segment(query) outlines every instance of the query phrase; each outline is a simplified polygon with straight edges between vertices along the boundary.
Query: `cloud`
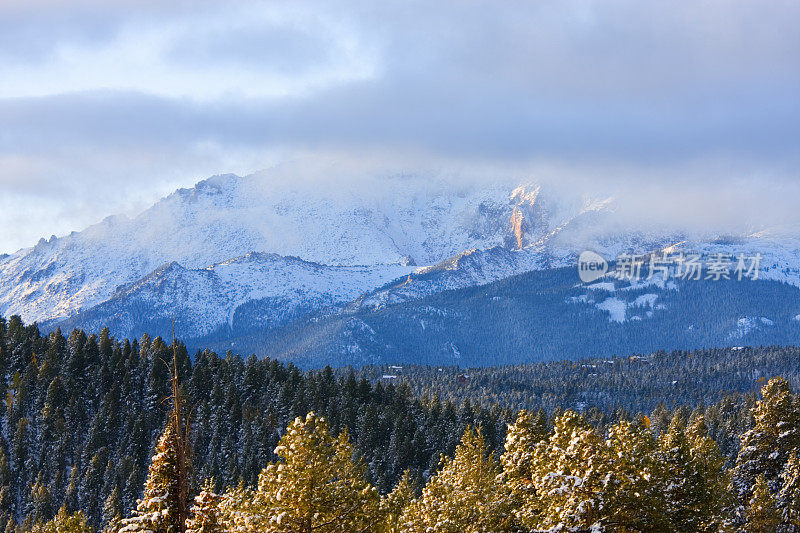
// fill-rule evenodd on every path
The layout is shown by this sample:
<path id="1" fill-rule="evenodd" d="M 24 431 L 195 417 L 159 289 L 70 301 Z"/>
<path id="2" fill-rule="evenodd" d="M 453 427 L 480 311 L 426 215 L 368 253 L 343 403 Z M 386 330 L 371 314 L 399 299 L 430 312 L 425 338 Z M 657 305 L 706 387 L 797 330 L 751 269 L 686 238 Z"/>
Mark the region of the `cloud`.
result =
<path id="1" fill-rule="evenodd" d="M 392 165 L 411 166 L 417 159 L 446 160 L 455 165 L 513 165 L 539 168 L 578 188 L 597 176 L 610 183 L 615 177 L 599 169 L 622 168 L 625 187 L 664 189 L 688 172 L 710 187 L 737 180 L 745 200 L 755 187 L 795 180 L 800 162 L 800 32 L 795 31 L 800 9 L 796 2 L 721 1 L 683 2 L 622 0 L 538 2 L 231 2 L 62 2 L 38 0 L 26 3 L 0 2 L 0 187 L 6 204 L 21 211 L 45 197 L 62 214 L 80 203 L 95 219 L 152 200 L 169 187 L 219 172 L 246 173 L 297 155 L 316 152 L 357 155 L 394 154 Z M 0 239 L 0 250 L 30 244 L 35 235 L 81 228 L 75 217 L 46 217 Z M 18 215 L 5 214 L 6 227 Z"/>
<path id="2" fill-rule="evenodd" d="M 211 4 L 201 3 L 193 9 L 171 11 L 158 9 L 137 11 L 136 6 L 128 8 L 132 15 L 124 18 L 119 7 L 84 9 L 86 16 L 75 21 L 75 13 L 50 12 L 44 18 L 17 16 L 3 26 L 7 34 L 0 40 L 0 57 L 7 59 L 0 70 L 5 81 L 0 88 L 0 98 L 31 97 L 110 89 L 139 92 L 167 98 L 185 98 L 207 102 L 225 97 L 270 98 L 307 93 L 318 87 L 360 79 L 370 74 L 369 46 L 363 46 L 347 25 L 332 17 L 323 16 L 303 4 L 273 6 L 254 3 Z M 32 53 L 19 44 L 33 42 Z"/>

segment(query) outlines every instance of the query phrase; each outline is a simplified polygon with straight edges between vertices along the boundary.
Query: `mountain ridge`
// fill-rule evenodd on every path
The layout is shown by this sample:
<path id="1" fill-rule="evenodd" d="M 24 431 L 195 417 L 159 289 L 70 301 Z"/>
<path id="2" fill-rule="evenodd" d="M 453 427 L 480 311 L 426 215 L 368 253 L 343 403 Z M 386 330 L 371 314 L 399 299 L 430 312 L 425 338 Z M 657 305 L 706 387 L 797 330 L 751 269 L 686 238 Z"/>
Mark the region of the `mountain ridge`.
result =
<path id="1" fill-rule="evenodd" d="M 538 188 L 534 195 L 519 187 L 514 194 L 500 186 L 454 189 L 445 182 L 425 176 L 368 178 L 374 189 L 377 182 L 386 188 L 380 193 L 373 191 L 360 196 L 355 184 L 337 191 L 317 190 L 308 185 L 291 188 L 272 173 L 240 177 L 232 174 L 215 176 L 199 182 L 194 188 L 175 191 L 135 217 L 111 216 L 83 231 L 41 241 L 31 248 L 23 249 L 0 260 L 0 315 L 21 314 L 26 321 L 64 318 L 110 299 L 118 287 L 131 283 L 173 260 L 190 269 L 203 268 L 255 251 L 276 253 L 328 265 L 435 264 L 472 247 L 480 249 L 498 245 L 510 247 L 519 240 L 512 228 L 512 213 L 521 213 L 527 227 L 525 238 L 533 242 L 570 217 L 572 207 L 549 203 Z"/>
<path id="2" fill-rule="evenodd" d="M 199 348 L 204 342 L 216 347 L 257 346 L 262 335 L 306 334 L 324 344 L 323 333 L 351 335 L 343 349 L 364 353 L 364 362 L 375 362 L 385 348 L 355 339 L 372 328 L 360 316 L 398 306 L 413 305 L 440 294 L 495 284 L 526 272 L 545 271 L 569 272 L 581 250 L 590 249 L 611 261 L 623 253 L 646 253 L 664 249 L 733 254 L 761 254 L 763 279 L 800 286 L 800 241 L 762 231 L 751 235 L 699 236 L 667 228 L 633 229 L 617 220 L 614 196 L 560 195 L 541 185 L 493 186 L 458 185 L 426 175 L 368 176 L 344 186 L 316 187 L 317 181 L 291 180 L 280 170 L 247 176 L 217 175 L 170 194 L 135 217 L 115 216 L 62 238 L 43 239 L 36 245 L 0 259 L 0 315 L 19 314 L 47 329 L 79 327 L 94 332 L 107 325 L 116 337 L 168 335 L 173 315 L 183 338 Z M 596 309 L 624 319 L 624 306 L 614 294 L 595 303 Z M 743 315 L 741 330 L 758 326 L 761 315 Z M 451 355 L 458 352 L 454 340 L 442 344 Z M 328 321 L 333 329 L 315 328 L 317 321 Z M 567 317 L 572 308 L 559 308 Z"/>

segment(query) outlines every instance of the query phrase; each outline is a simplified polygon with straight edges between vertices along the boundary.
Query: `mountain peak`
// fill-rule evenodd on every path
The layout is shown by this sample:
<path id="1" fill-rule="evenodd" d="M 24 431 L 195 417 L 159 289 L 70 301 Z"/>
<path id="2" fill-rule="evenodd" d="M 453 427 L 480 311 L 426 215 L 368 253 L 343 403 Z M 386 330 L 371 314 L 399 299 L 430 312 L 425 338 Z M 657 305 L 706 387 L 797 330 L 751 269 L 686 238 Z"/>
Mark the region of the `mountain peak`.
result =
<path id="1" fill-rule="evenodd" d="M 518 205 L 527 204 L 532 207 L 534 206 L 541 191 L 541 186 L 537 185 L 525 184 L 516 187 L 510 194 L 510 200 L 517 203 Z"/>
<path id="2" fill-rule="evenodd" d="M 533 241 L 560 221 L 550 219 L 537 186 L 525 185 L 513 190 L 495 185 L 483 187 L 416 173 L 347 176 L 346 169 L 332 168 L 330 174 L 317 174 L 315 179 L 295 168 L 286 167 L 243 177 L 232 174 L 220 174 L 198 182 L 193 188 L 177 190 L 135 217 L 115 216 L 61 239 L 48 241 L 5 258 L 0 266 L 0 311 L 4 315 L 16 313 L 31 321 L 66 316 L 109 299 L 117 287 L 129 285 L 157 270 L 162 275 L 182 269 L 202 269 L 254 253 L 275 254 L 272 261 L 285 262 L 294 257 L 306 262 L 329 266 L 434 265 L 471 248 L 484 249 L 499 245 L 518 248 Z M 320 185 L 320 175 L 343 179 L 341 184 Z M 514 228 L 509 222 L 515 209 L 519 209 L 519 222 Z M 260 262 L 269 258 L 249 256 Z"/>

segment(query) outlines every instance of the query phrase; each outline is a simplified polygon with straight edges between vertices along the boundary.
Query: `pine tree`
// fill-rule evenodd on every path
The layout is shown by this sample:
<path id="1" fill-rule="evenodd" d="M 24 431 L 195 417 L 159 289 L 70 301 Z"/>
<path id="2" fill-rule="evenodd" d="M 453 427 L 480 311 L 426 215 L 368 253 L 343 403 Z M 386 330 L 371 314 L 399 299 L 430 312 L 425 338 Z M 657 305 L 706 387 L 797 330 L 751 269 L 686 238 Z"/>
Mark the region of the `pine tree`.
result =
<path id="1" fill-rule="evenodd" d="M 220 510 L 221 496 L 214 491 L 213 480 L 207 480 L 199 494 L 194 498 L 195 502 L 191 509 L 191 516 L 187 522 L 186 533 L 222 533 L 224 530 L 220 516 L 221 508 Z"/>
<path id="2" fill-rule="evenodd" d="M 540 411 L 536 416 L 526 410 L 522 410 L 518 415 L 515 423 L 509 425 L 504 446 L 505 451 L 501 459 L 506 482 L 510 489 L 515 503 L 515 514 L 521 522 L 531 527 L 538 523 L 538 517 L 540 513 L 533 483 L 533 457 L 536 446 L 548 438 L 545 415 Z"/>
<path id="3" fill-rule="evenodd" d="M 740 449 L 736 462 L 734 473 L 734 479 L 741 495 L 746 496 L 754 485 L 755 479 L 758 475 L 763 475 L 771 490 L 776 493 L 780 488 L 780 476 L 791 452 L 800 448 L 800 415 L 788 381 L 782 378 L 772 378 L 762 389 L 762 399 L 758 401 L 753 411 L 755 426 L 742 436 Z"/>
<path id="4" fill-rule="evenodd" d="M 687 428 L 681 415 L 677 413 L 671 420 L 668 431 L 660 436 L 657 458 L 661 467 L 661 477 L 659 491 L 663 494 L 665 509 L 672 527 L 677 530 L 704 532 L 719 531 L 729 526 L 729 515 L 733 505 L 728 489 L 729 478 L 724 468 L 724 460 L 715 442 L 708 437 L 703 415 L 696 416 Z"/>
<path id="5" fill-rule="evenodd" d="M 178 508 L 178 500 L 180 496 L 178 460 L 175 450 L 175 442 L 178 437 L 175 433 L 173 424 L 167 424 L 157 446 L 151 462 L 143 496 L 139 501 L 132 517 L 123 520 L 124 526 L 121 532 L 130 533 L 139 532 L 170 533 L 182 533 Z"/>
<path id="6" fill-rule="evenodd" d="M 732 518 L 735 500 L 730 493 L 730 477 L 729 472 L 725 467 L 725 458 L 721 453 L 718 445 L 708 434 L 705 417 L 701 415 L 693 418 L 690 422 L 687 432 L 691 459 L 698 485 L 692 501 L 696 507 L 696 518 L 695 523 L 697 531 L 708 532 L 713 532 L 726 530 L 732 528 Z"/>
<path id="7" fill-rule="evenodd" d="M 110 533 L 118 531 L 122 527 L 121 514 L 121 498 L 119 488 L 115 484 L 114 488 L 106 500 L 103 507 L 103 523 L 107 525 L 103 530 Z"/>
<path id="8" fill-rule="evenodd" d="M 759 474 L 756 478 L 752 496 L 749 502 L 746 519 L 746 530 L 750 533 L 774 533 L 777 529 L 780 522 L 780 515 L 764 474 Z"/>
<path id="9" fill-rule="evenodd" d="M 47 522 L 40 522 L 34 525 L 31 529 L 31 533 L 94 533 L 94 529 L 88 525 L 87 520 L 80 511 L 70 515 L 63 505 L 56 516 L 51 520 Z"/>
<path id="10" fill-rule="evenodd" d="M 410 473 L 407 469 L 394 489 L 380 501 L 380 512 L 382 519 L 381 527 L 377 528 L 384 533 L 400 533 L 402 524 L 401 519 L 405 510 L 414 499 L 415 495 L 414 485 L 412 482 Z"/>
<path id="11" fill-rule="evenodd" d="M 67 509 L 78 509 L 79 489 L 80 472 L 79 467 L 76 465 L 71 468 L 69 481 L 65 493 L 63 505 L 67 507 Z"/>
<path id="12" fill-rule="evenodd" d="M 556 418 L 552 435 L 545 441 L 540 442 L 535 448 L 532 461 L 532 480 L 536 499 L 533 505 L 539 512 L 538 529 L 559 528 L 563 529 L 586 530 L 603 526 L 606 481 L 609 473 L 609 458 L 602 438 L 581 416 L 573 411 L 567 411 Z"/>
<path id="13" fill-rule="evenodd" d="M 493 454 L 487 452 L 486 444 L 481 432 L 467 429 L 452 459 L 443 458 L 439 472 L 426 485 L 420 498 L 412 502 L 402 515 L 402 531 L 421 533 L 432 531 L 447 533 L 495 532 L 512 531 L 514 527 L 510 492 L 503 482 L 501 469 Z"/>
<path id="14" fill-rule="evenodd" d="M 223 524 L 226 531 L 244 532 L 255 531 L 268 531 L 265 512 L 261 502 L 257 503 L 255 491 L 245 488 L 241 482 L 238 486 L 230 488 L 222 495 L 219 504 L 219 522 Z"/>
<path id="15" fill-rule="evenodd" d="M 43 521 L 53 516 L 54 511 L 49 490 L 45 484 L 38 480 L 30 488 L 29 509 L 27 515 L 35 522 Z"/>
<path id="16" fill-rule="evenodd" d="M 260 517 L 249 517 L 253 523 L 261 522 L 264 531 L 303 533 L 320 532 L 357 532 L 370 530 L 377 517 L 378 497 L 377 490 L 367 482 L 363 465 L 353 460 L 354 450 L 346 431 L 333 438 L 326 420 L 311 412 L 304 419 L 296 418 L 274 451 L 280 460 L 267 466 L 260 475 L 254 508 L 262 513 Z"/>
<path id="17" fill-rule="evenodd" d="M 666 531 L 671 529 L 665 503 L 660 464 L 655 454 L 657 446 L 652 434 L 641 421 L 636 423 L 623 420 L 612 426 L 609 430 L 605 445 L 606 462 L 601 461 L 601 466 L 608 468 L 598 500 L 602 501 L 602 516 L 600 520 L 603 525 L 618 531 Z"/>
<path id="18" fill-rule="evenodd" d="M 171 381 L 172 389 L 172 412 L 156 448 L 156 453 L 152 458 L 143 498 L 139 500 L 133 517 L 123 520 L 124 526 L 119 533 L 149 532 L 158 533 L 185 533 L 188 516 L 188 481 L 187 477 L 188 463 L 188 424 L 184 425 L 181 393 L 179 386 L 177 355 L 177 346 L 173 336 L 173 373 Z"/>
<path id="19" fill-rule="evenodd" d="M 777 501 L 781 511 L 782 522 L 800 532 L 800 461 L 796 452 L 792 452 L 781 475 L 782 486 L 777 498 Z"/>

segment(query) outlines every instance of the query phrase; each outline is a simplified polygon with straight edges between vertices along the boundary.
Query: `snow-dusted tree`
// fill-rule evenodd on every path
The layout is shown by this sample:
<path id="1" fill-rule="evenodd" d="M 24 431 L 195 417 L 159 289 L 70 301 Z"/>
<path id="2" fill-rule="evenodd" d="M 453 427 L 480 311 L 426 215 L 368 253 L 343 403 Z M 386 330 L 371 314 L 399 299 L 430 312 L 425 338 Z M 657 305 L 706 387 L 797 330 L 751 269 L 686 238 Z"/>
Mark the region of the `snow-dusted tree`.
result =
<path id="1" fill-rule="evenodd" d="M 157 445 L 155 453 L 152 458 L 143 496 L 139 501 L 132 517 L 123 520 L 124 526 L 119 533 L 149 532 L 158 533 L 182 533 L 181 520 L 178 509 L 180 495 L 178 461 L 175 452 L 175 441 L 178 437 L 175 432 L 173 424 L 168 423 Z"/>
<path id="2" fill-rule="evenodd" d="M 600 523 L 610 529 L 616 531 L 662 531 L 669 530 L 669 520 L 666 510 L 663 486 L 661 482 L 663 470 L 655 454 L 657 445 L 652 433 L 647 429 L 642 421 L 637 422 L 621 421 L 609 428 L 600 467 L 607 468 L 603 487 L 599 494 L 599 498 L 602 502 Z"/>
<path id="3" fill-rule="evenodd" d="M 728 478 L 723 468 L 724 461 L 715 442 L 707 436 L 707 431 L 702 417 L 695 418 L 687 428 L 681 416 L 675 415 L 670 423 L 668 431 L 660 437 L 658 458 L 663 468 L 663 494 L 667 514 L 674 529 L 681 531 L 718 531 L 725 526 L 726 516 L 724 511 L 732 504 L 728 500 Z"/>
<path id="4" fill-rule="evenodd" d="M 540 511 L 535 493 L 535 488 L 532 481 L 533 455 L 536 445 L 548 437 L 544 414 L 540 412 L 536 415 L 523 409 L 518 415 L 515 424 L 509 425 L 504 446 L 505 451 L 501 458 L 506 482 L 511 491 L 515 504 L 515 514 L 521 522 L 532 527 L 537 523 Z"/>
<path id="5" fill-rule="evenodd" d="M 782 486 L 777 498 L 777 502 L 779 506 L 783 523 L 796 531 L 800 531 L 800 461 L 796 452 L 792 452 L 781 475 L 782 482 Z"/>
<path id="6" fill-rule="evenodd" d="M 566 530 L 586 530 L 602 526 L 606 482 L 609 471 L 609 459 L 603 439 L 580 415 L 573 411 L 566 411 L 555 420 L 553 433 L 548 439 L 537 444 L 533 453 L 531 473 L 536 499 L 533 505 L 540 511 L 538 529 L 560 528 Z"/>
<path id="7" fill-rule="evenodd" d="M 774 533 L 778 528 L 780 521 L 780 515 L 764 474 L 759 474 L 756 478 L 752 496 L 749 501 L 746 518 L 746 531 L 749 533 Z"/>
<path id="8" fill-rule="evenodd" d="M 122 526 L 120 512 L 121 505 L 119 488 L 115 484 L 114 488 L 105 501 L 103 509 L 103 523 L 106 524 L 104 531 L 111 533 L 119 530 Z"/>
<path id="9" fill-rule="evenodd" d="M 405 471 L 399 482 L 391 492 L 381 499 L 380 506 L 381 524 L 377 529 L 384 533 L 399 533 L 401 530 L 401 519 L 405 510 L 414 499 L 415 492 L 409 471 Z"/>
<path id="10" fill-rule="evenodd" d="M 31 486 L 27 516 L 34 522 L 38 522 L 46 519 L 53 515 L 52 500 L 50 492 L 45 484 L 38 481 Z"/>
<path id="11" fill-rule="evenodd" d="M 178 381 L 178 370 L 175 341 L 173 338 L 173 375 L 171 380 L 172 390 L 172 410 L 163 433 L 157 444 L 156 452 L 152 458 L 142 498 L 138 502 L 132 517 L 123 520 L 124 526 L 119 533 L 149 532 L 156 533 L 184 533 L 188 516 L 188 482 L 187 478 L 188 462 L 188 424 L 185 423 Z"/>
<path id="12" fill-rule="evenodd" d="M 248 489 L 241 484 L 235 487 L 230 488 L 222 495 L 219 504 L 219 519 L 225 531 L 235 532 L 268 531 L 268 524 L 269 516 L 261 503 L 257 504 L 255 491 Z"/>
<path id="13" fill-rule="evenodd" d="M 467 429 L 452 459 L 443 458 L 439 472 L 427 483 L 420 498 L 413 501 L 403 513 L 401 531 L 419 533 L 432 532 L 455 533 L 500 532 L 513 530 L 514 521 L 511 505 L 511 496 L 508 487 L 503 483 L 501 467 L 493 454 L 488 454 L 486 444 L 481 432 Z"/>
<path id="14" fill-rule="evenodd" d="M 345 430 L 337 437 L 332 437 L 327 421 L 311 412 L 303 419 L 297 418 L 292 423 L 274 451 L 281 459 L 267 466 L 260 474 L 254 509 L 263 513 L 265 531 L 301 533 L 322 532 L 351 532 L 370 531 L 378 517 L 378 492 L 365 480 L 365 469 L 361 463 L 353 460 L 354 449 Z"/>
<path id="15" fill-rule="evenodd" d="M 780 476 L 791 452 L 800 448 L 800 428 L 798 428 L 799 417 L 795 398 L 787 380 L 780 378 L 772 378 L 762 389 L 762 399 L 758 401 L 753 411 L 754 426 L 741 437 L 741 445 L 734 471 L 734 480 L 741 496 L 746 500 L 758 475 L 763 475 L 773 494 L 777 494 L 781 484 Z"/>
<path id="16" fill-rule="evenodd" d="M 213 484 L 213 480 L 207 480 L 199 494 L 194 498 L 195 502 L 191 509 L 191 515 L 186 524 L 186 533 L 222 533 L 224 530 L 220 516 L 221 508 L 220 510 L 221 496 L 214 491 Z"/>
<path id="17" fill-rule="evenodd" d="M 114 488 L 108 496 L 103 507 L 103 522 L 106 526 L 102 529 L 107 533 L 115 533 L 121 529 L 122 529 L 122 517 L 120 514 L 120 506 L 121 508 L 119 487 L 115 485 Z"/>
<path id="18" fill-rule="evenodd" d="M 51 520 L 47 522 L 34 525 L 31 529 L 31 533 L 93 533 L 95 529 L 88 525 L 86 518 L 80 511 L 70 515 L 63 505 L 56 516 Z"/>
<path id="19" fill-rule="evenodd" d="M 693 502 L 696 507 L 697 519 L 695 523 L 699 531 L 716 531 L 729 530 L 732 526 L 732 518 L 735 501 L 730 492 L 730 477 L 729 472 L 725 467 L 725 459 L 716 442 L 709 435 L 704 416 L 696 416 L 691 420 L 687 429 L 687 434 L 694 473 L 698 482 Z"/>

